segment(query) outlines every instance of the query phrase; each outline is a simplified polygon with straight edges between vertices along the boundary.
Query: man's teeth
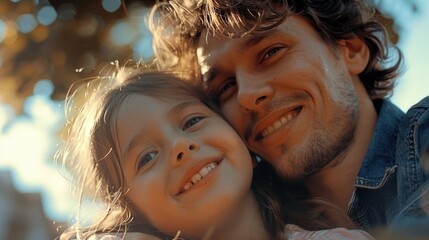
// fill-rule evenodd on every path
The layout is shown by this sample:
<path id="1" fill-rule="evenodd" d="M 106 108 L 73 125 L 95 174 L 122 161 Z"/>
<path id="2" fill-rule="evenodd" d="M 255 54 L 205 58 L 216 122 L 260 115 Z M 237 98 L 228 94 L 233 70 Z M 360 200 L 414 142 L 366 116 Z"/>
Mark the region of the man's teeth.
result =
<path id="1" fill-rule="evenodd" d="M 188 190 L 201 180 L 203 178 L 214 169 L 217 167 L 217 163 L 213 162 L 209 164 L 208 164 L 202 168 L 199 172 L 192 176 L 190 181 L 186 183 L 184 187 L 183 186 L 184 191 Z"/>
<path id="2" fill-rule="evenodd" d="M 298 111 L 292 111 L 290 112 L 289 112 L 276 121 L 270 126 L 263 130 L 261 133 L 262 136 L 265 137 L 271 134 L 276 130 L 280 128 L 286 124 L 295 117 L 298 113 Z"/>

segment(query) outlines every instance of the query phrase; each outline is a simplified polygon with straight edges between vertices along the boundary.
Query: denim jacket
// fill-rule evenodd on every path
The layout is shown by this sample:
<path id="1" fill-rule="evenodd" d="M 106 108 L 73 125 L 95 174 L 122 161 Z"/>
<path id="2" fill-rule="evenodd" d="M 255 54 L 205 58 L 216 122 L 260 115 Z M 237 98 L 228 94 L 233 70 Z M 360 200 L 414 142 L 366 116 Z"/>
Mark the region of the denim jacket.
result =
<path id="1" fill-rule="evenodd" d="M 429 97 L 426 97 L 417 104 L 411 107 L 406 114 L 388 100 L 378 100 L 373 101 L 378 111 L 378 118 L 375 131 L 367 153 L 355 181 L 355 190 L 349 204 L 348 215 L 362 228 L 367 229 L 392 223 L 394 217 L 405 207 L 410 198 L 425 182 L 429 174 L 423 169 L 422 156 L 429 146 Z"/>

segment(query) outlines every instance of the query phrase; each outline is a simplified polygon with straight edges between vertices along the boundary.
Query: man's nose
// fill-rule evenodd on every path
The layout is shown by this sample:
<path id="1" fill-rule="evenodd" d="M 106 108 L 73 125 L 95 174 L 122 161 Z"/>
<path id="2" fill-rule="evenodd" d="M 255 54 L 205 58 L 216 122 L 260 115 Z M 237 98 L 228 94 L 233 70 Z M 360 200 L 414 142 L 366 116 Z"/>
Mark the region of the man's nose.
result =
<path id="1" fill-rule="evenodd" d="M 257 74 L 254 74 L 243 71 L 239 71 L 241 72 L 237 72 L 236 78 L 238 89 L 237 96 L 239 104 L 246 110 L 254 111 L 260 108 L 265 105 L 265 103 L 272 99 L 273 95 L 273 90 L 271 86 L 268 81 Z"/>
<path id="2" fill-rule="evenodd" d="M 199 148 L 199 144 L 191 139 L 183 137 L 177 137 L 172 143 L 172 150 L 171 161 L 173 165 L 173 166 L 177 166 L 191 157 L 192 152 L 197 151 Z"/>

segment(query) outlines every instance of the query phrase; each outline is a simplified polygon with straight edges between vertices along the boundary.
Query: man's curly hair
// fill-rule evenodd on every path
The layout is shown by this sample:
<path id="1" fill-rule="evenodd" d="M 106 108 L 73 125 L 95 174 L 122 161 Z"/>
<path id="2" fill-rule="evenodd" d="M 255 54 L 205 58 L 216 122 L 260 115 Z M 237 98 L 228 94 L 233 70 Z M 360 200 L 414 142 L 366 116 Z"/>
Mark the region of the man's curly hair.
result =
<path id="1" fill-rule="evenodd" d="M 374 16 L 374 10 L 366 5 L 362 0 L 171 0 L 158 3 L 153 9 L 150 20 L 153 33 L 155 54 L 160 67 L 180 70 L 187 79 L 200 79 L 200 71 L 196 56 L 197 44 L 203 30 L 207 28 L 208 34 L 220 34 L 232 38 L 238 38 L 251 33 L 265 31 L 278 27 L 289 15 L 298 15 L 303 16 L 312 24 L 314 28 L 327 43 L 335 47 L 339 40 L 348 39 L 358 37 L 364 40 L 370 51 L 370 56 L 368 64 L 365 69 L 359 76 L 369 95 L 373 98 L 383 98 L 391 95 L 396 80 L 401 70 L 403 59 L 401 51 L 396 46 L 389 46 L 388 36 L 385 28 Z M 396 55 L 390 55 L 389 50 L 395 51 Z"/>

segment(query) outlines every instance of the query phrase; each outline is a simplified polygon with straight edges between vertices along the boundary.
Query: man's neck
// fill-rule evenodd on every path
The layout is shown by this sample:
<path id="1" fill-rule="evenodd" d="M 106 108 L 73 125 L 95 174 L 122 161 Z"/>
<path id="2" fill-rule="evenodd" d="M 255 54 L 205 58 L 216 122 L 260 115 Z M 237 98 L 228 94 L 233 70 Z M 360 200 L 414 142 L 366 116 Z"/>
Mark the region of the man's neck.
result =
<path id="1" fill-rule="evenodd" d="M 345 213 L 347 213 L 349 203 L 353 194 L 355 179 L 359 171 L 371 141 L 377 118 L 377 114 L 372 102 L 368 97 L 364 98 L 361 97 L 359 103 L 359 118 L 351 145 L 339 156 L 323 169 L 310 176 L 305 183 L 312 197 L 319 197 L 325 199 L 339 208 Z"/>

